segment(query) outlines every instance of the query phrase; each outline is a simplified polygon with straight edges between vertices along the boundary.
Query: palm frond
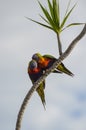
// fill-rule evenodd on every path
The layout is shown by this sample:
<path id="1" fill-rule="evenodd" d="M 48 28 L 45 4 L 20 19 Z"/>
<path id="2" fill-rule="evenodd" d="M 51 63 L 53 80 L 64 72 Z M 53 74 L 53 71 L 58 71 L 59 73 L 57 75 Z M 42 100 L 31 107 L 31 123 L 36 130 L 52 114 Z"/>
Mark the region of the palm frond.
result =
<path id="1" fill-rule="evenodd" d="M 72 23 L 68 25 L 64 28 L 63 29 L 62 31 L 72 26 L 84 25 L 86 23 Z"/>
<path id="2" fill-rule="evenodd" d="M 39 14 L 39 15 L 45 22 L 49 24 L 49 23 L 43 16 Z"/>
<path id="3" fill-rule="evenodd" d="M 45 27 L 54 31 L 53 28 L 45 24 L 39 22 L 27 17 L 24 18 L 28 18 L 27 19 L 38 24 Z"/>
<path id="4" fill-rule="evenodd" d="M 44 23 L 48 23 L 46 24 L 44 24 L 38 21 L 36 21 L 30 18 L 26 17 L 28 19 L 40 25 L 52 30 L 57 33 L 60 33 L 67 28 L 68 28 L 75 25 L 80 25 L 84 23 L 72 23 L 68 25 L 65 27 L 64 26 L 67 20 L 75 7 L 77 3 L 76 4 L 75 3 L 73 7 L 69 9 L 71 1 L 72 0 L 69 0 L 65 13 L 64 17 L 63 18 L 62 22 L 60 22 L 60 11 L 59 4 L 59 0 L 52 0 L 52 2 L 49 0 L 47 0 L 48 5 L 48 9 L 45 7 L 38 1 L 40 7 L 44 15 L 45 16 L 43 16 L 39 14 L 41 18 L 46 22 Z"/>
<path id="5" fill-rule="evenodd" d="M 60 16 L 59 11 L 60 13 L 59 8 L 59 2 L 58 0 L 58 4 L 56 0 L 53 0 L 53 12 L 54 18 L 53 19 L 55 23 L 56 24 L 58 29 L 59 29 L 60 21 Z"/>
<path id="6" fill-rule="evenodd" d="M 69 0 L 65 13 L 65 15 L 64 18 L 68 12 L 70 6 L 71 0 Z"/>
<path id="7" fill-rule="evenodd" d="M 50 1 L 51 0 L 48 0 L 48 4 L 50 12 L 50 13 L 53 20 L 53 7 Z"/>
<path id="8" fill-rule="evenodd" d="M 39 4 L 42 10 L 48 21 L 51 27 L 52 26 L 55 30 L 55 25 L 52 19 L 52 18 L 46 8 L 45 9 L 39 1 Z"/>
<path id="9" fill-rule="evenodd" d="M 66 15 L 63 19 L 62 24 L 61 22 L 61 27 L 62 29 L 65 24 L 69 16 L 75 7 L 76 5 L 75 3 L 74 5 Z"/>

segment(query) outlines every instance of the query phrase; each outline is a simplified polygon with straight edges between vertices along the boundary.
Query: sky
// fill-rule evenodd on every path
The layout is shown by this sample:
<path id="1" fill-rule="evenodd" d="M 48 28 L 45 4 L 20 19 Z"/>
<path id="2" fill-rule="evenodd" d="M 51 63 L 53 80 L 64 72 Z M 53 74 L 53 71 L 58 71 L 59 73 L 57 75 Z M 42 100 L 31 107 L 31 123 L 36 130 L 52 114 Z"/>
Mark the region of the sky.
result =
<path id="1" fill-rule="evenodd" d="M 1 60 L 0 67 L 0 130 L 15 130 L 16 121 L 19 110 L 25 96 L 29 90 L 31 88 L 32 84 L 28 76 L 27 71 L 28 64 L 31 58 L 34 53 L 39 52 L 43 55 L 46 54 L 50 54 L 58 58 L 58 50 L 57 41 L 55 33 L 30 21 L 25 18 L 25 16 L 43 22 L 38 15 L 43 13 L 42 12 L 38 4 L 37 0 L 0 0 L 0 30 L 0 62 Z M 63 62 L 65 66 L 73 72 L 75 76 L 71 77 L 64 74 L 50 74 L 46 79 L 46 86 L 45 90 L 46 100 L 46 109 L 45 111 L 39 98 L 36 92 L 33 95 L 30 100 L 24 113 L 22 123 L 21 130 L 52 130 L 86 130 L 86 69 L 85 71 L 86 65 L 86 36 L 81 40 L 79 42 L 71 53 Z M 77 6 L 73 11 L 67 23 L 76 22 L 86 22 L 86 0 L 72 0 L 71 4 L 73 5 L 77 1 Z M 63 47 L 63 53 L 72 40 L 79 34 L 83 27 L 84 26 L 78 26 L 76 27 L 72 27 L 64 31 L 61 35 L 61 39 Z M 60 0 L 61 13 L 63 16 L 68 0 Z M 44 4 L 47 8 L 47 1 L 40 0 L 40 2 Z"/>

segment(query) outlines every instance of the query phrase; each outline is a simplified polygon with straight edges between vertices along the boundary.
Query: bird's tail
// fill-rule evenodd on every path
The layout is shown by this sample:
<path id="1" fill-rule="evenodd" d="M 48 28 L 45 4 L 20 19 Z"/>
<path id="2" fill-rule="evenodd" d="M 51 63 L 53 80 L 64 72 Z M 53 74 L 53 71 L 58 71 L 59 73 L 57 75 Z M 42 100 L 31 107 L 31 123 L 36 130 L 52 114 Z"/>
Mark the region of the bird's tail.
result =
<path id="1" fill-rule="evenodd" d="M 58 70 L 70 76 L 74 76 L 74 74 L 69 70 L 65 67 L 63 63 L 61 63 L 57 68 Z"/>
<path id="2" fill-rule="evenodd" d="M 37 91 L 37 92 L 41 99 L 42 103 L 44 107 L 45 110 L 46 101 L 45 100 L 44 87 L 45 89 L 45 81 L 43 81 L 39 86 L 36 91 Z"/>

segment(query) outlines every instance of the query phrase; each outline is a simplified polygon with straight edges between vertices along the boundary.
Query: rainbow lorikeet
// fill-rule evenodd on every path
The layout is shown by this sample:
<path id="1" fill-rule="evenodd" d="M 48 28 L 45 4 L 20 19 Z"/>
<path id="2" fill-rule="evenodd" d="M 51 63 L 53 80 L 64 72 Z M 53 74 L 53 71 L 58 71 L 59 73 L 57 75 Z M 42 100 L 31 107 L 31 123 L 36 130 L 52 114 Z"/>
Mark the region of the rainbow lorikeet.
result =
<path id="1" fill-rule="evenodd" d="M 42 69 L 37 66 L 37 62 L 35 60 L 31 60 L 29 63 L 28 68 L 28 73 L 31 80 L 34 85 L 34 81 L 35 83 L 43 74 L 43 73 Z M 46 105 L 45 100 L 45 96 L 44 92 L 45 86 L 45 79 L 39 86 L 36 91 L 37 91 L 37 92 L 41 99 L 42 103 L 45 109 L 45 103 Z"/>
<path id="2" fill-rule="evenodd" d="M 56 60 L 57 62 L 57 59 L 51 55 L 47 55 L 47 54 L 42 56 L 40 53 L 37 53 L 33 55 L 32 58 L 33 59 L 37 62 L 39 67 L 44 70 L 45 70 L 51 67 Z M 61 63 L 61 64 L 57 66 L 57 68 L 52 72 L 57 73 L 58 73 L 58 71 L 62 73 L 69 74 L 67 75 L 73 76 L 74 74 L 66 68 L 62 62 Z"/>

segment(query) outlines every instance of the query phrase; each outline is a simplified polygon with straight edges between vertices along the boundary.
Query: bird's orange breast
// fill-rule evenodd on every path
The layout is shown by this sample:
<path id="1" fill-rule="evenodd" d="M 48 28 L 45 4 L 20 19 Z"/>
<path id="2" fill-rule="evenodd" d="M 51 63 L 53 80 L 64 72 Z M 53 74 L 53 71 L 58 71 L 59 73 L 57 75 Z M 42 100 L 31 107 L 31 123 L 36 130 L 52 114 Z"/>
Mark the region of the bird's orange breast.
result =
<path id="1" fill-rule="evenodd" d="M 45 68 L 43 67 L 47 67 L 50 61 L 50 60 L 46 58 L 47 59 L 40 60 L 39 64 L 40 62 L 40 67 Z"/>
<path id="2" fill-rule="evenodd" d="M 35 73 L 39 73 L 40 71 L 40 69 L 38 68 L 34 68 L 36 69 L 30 70 L 29 68 L 28 73 L 32 74 Z"/>

